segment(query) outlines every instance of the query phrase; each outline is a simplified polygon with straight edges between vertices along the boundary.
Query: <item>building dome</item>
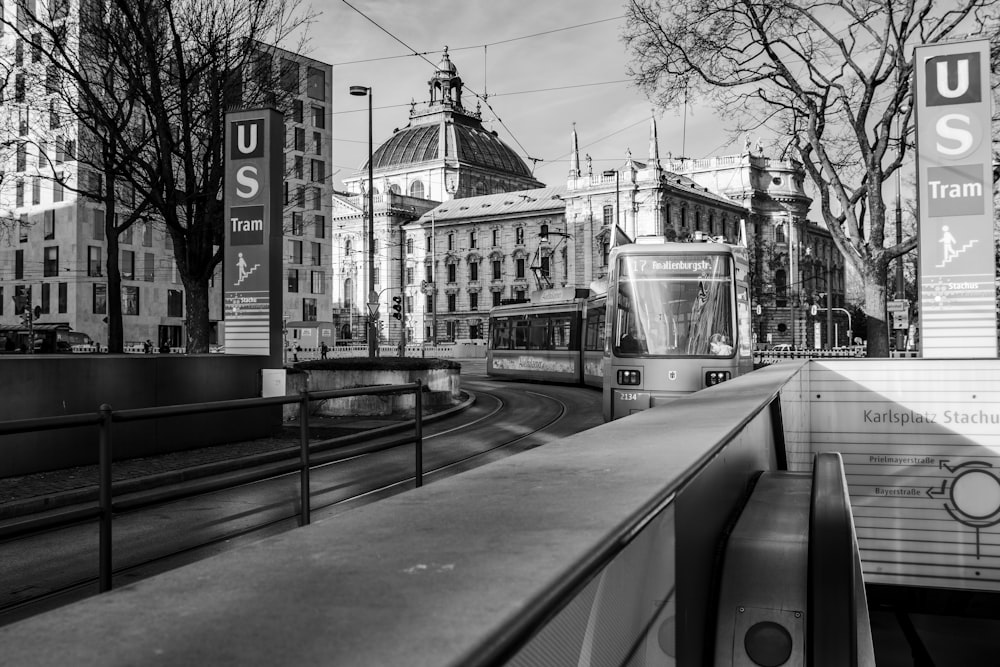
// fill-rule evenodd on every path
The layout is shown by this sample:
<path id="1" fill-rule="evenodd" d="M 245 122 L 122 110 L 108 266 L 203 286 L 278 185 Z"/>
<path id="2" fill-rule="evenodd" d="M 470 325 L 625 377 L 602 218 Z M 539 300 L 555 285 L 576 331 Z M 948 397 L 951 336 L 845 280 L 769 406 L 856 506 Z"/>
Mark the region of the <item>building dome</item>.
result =
<path id="1" fill-rule="evenodd" d="M 531 178 L 531 172 L 523 160 L 507 145 L 492 132 L 486 130 L 477 122 L 460 122 L 464 119 L 456 118 L 454 122 L 424 124 L 407 127 L 397 132 L 373 153 L 373 166 L 375 170 L 396 169 L 407 166 L 449 158 L 453 158 L 466 165 L 523 177 Z M 447 135 L 444 142 L 446 155 L 440 155 L 442 129 Z"/>

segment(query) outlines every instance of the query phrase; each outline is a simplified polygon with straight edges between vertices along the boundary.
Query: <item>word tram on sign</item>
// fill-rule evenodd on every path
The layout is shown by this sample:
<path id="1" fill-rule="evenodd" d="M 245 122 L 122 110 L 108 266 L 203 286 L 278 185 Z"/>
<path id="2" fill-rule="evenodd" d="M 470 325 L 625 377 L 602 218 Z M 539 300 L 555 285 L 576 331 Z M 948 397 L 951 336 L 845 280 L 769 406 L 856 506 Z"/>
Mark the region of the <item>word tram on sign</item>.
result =
<path id="1" fill-rule="evenodd" d="M 283 142 L 284 127 L 281 115 L 271 109 L 229 112 L 226 119 L 225 242 L 223 278 L 224 282 L 224 348 L 226 353 L 270 356 L 275 363 L 280 365 L 282 320 L 281 263 L 281 231 L 282 211 L 280 197 L 282 181 Z"/>
<path id="2" fill-rule="evenodd" d="M 990 53 L 987 39 L 915 47 L 915 63 L 917 160 L 921 344 L 923 357 L 962 357 L 997 358 L 992 186 Z"/>

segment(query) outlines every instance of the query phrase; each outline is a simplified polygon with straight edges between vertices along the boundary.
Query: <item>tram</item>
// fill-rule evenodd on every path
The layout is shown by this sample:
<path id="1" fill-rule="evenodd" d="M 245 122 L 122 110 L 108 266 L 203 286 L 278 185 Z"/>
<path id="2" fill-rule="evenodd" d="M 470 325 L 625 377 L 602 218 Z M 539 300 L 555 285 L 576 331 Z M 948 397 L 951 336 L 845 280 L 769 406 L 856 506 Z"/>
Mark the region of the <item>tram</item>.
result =
<path id="1" fill-rule="evenodd" d="M 746 247 L 709 240 L 679 243 L 639 237 L 635 243 L 613 247 L 609 256 L 610 275 L 607 296 L 608 343 L 603 376 L 603 415 L 606 422 L 617 419 L 716 384 L 752 370 L 749 286 L 748 281 L 749 263 Z"/>
<path id="2" fill-rule="evenodd" d="M 496 306 L 490 311 L 487 357 L 487 374 L 494 377 L 522 380 L 587 385 L 602 389 L 605 340 L 605 295 L 587 289 L 557 288 L 532 292 L 530 301 Z"/>

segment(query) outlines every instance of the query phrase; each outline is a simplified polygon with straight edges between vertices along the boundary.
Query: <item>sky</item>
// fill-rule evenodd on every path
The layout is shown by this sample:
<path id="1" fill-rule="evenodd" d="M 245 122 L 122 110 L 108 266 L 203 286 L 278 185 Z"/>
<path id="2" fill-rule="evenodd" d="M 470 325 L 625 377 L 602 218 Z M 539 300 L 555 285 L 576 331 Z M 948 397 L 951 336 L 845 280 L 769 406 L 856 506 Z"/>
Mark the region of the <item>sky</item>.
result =
<path id="1" fill-rule="evenodd" d="M 367 159 L 367 98 L 349 95 L 352 84 L 373 88 L 373 143 L 376 148 L 407 124 L 411 99 L 419 104 L 428 100 L 428 84 L 445 46 L 464 83 L 463 105 L 474 110 L 478 96 L 487 95 L 482 107 L 484 125 L 524 158 L 537 179 L 550 186 L 564 184 L 568 173 L 573 122 L 579 136 L 581 168 L 585 170 L 584 154 L 591 155 L 595 173 L 621 165 L 628 149 L 639 162 L 648 158 L 649 117 L 656 116 L 661 158 L 669 154 L 697 158 L 737 153 L 742 148 L 730 144 L 723 124 L 708 110 L 688 111 L 685 122 L 681 112 L 657 110 L 627 76 L 628 54 L 620 36 L 626 22 L 621 4 L 570 0 L 353 0 L 317 0 L 312 8 L 319 13 L 303 55 L 333 65 L 333 185 L 342 190 L 342 179 L 356 174 Z"/>

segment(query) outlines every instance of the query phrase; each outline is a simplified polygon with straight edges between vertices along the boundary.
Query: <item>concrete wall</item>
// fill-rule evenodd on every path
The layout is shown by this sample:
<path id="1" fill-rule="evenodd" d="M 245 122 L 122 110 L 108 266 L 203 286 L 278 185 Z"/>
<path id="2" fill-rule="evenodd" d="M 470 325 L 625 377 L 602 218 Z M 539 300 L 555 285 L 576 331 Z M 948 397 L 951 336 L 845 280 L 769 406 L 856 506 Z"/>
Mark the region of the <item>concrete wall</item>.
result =
<path id="1" fill-rule="evenodd" d="M 0 421 L 98 412 L 104 402 L 116 410 L 259 397 L 261 393 L 261 365 L 267 361 L 264 357 L 213 355 L 6 355 L 0 362 L 0 385 L 6 389 L 5 400 L 0 401 Z M 274 407 L 116 424 L 112 435 L 115 460 L 264 437 L 280 426 L 280 407 Z M 98 431 L 96 426 L 14 435 L 0 437 L 0 476 L 11 476 L 98 462 Z"/>

